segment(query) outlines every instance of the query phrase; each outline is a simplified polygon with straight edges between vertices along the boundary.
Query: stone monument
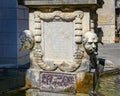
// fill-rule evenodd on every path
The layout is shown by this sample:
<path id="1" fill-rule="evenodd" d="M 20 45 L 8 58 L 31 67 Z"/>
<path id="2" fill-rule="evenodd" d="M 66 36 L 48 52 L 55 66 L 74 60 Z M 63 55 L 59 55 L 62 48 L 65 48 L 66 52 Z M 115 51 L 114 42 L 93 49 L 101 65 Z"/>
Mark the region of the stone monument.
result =
<path id="1" fill-rule="evenodd" d="M 31 66 L 27 73 L 27 77 L 26 78 L 30 81 L 32 88 L 37 88 L 41 90 L 39 91 L 56 92 L 65 93 L 69 93 L 73 94 L 81 92 L 85 93 L 91 90 L 92 88 L 92 74 L 88 72 L 90 72 L 91 68 L 93 68 L 97 62 L 96 56 L 97 54 L 97 48 L 98 38 L 96 34 L 97 34 L 97 17 L 96 10 L 102 6 L 103 2 L 102 0 L 48 0 L 23 0 L 23 4 L 29 7 L 29 30 L 24 30 L 20 36 L 21 49 L 27 49 L 31 50 L 30 53 L 30 60 Z"/>

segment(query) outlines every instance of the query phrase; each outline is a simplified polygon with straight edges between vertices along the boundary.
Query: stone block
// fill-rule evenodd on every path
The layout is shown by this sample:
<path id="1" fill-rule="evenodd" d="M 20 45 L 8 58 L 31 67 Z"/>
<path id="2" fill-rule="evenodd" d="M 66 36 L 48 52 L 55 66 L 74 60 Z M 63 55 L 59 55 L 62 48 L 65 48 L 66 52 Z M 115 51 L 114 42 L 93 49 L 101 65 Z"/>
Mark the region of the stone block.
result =
<path id="1" fill-rule="evenodd" d="M 0 57 L 0 64 L 17 64 L 17 58 L 7 57 Z"/>
<path id="2" fill-rule="evenodd" d="M 17 8 L 17 19 L 25 19 L 25 9 L 21 8 Z"/>
<path id="3" fill-rule="evenodd" d="M 25 19 L 29 19 L 29 9 L 27 8 L 25 8 Z"/>
<path id="4" fill-rule="evenodd" d="M 69 93 L 69 94 L 76 94 L 76 93 L 87 93 L 92 90 L 92 85 L 93 85 L 93 76 L 92 76 L 92 73 L 84 73 L 84 72 L 80 72 L 80 73 L 69 73 L 69 72 L 68 73 L 63 73 L 63 72 L 51 72 L 51 71 L 48 72 L 48 71 L 41 71 L 37 69 L 30 69 L 27 71 L 27 75 L 26 74 L 27 82 L 29 82 L 29 86 L 31 86 L 31 88 L 37 88 L 37 89 L 40 89 L 41 91 L 46 92 L 46 91 L 50 91 L 50 92 L 58 92 L 58 93 Z M 67 78 L 66 80 L 68 80 L 68 81 L 66 81 L 67 82 L 66 84 L 68 83 L 68 81 L 70 82 L 70 80 L 73 80 L 71 81 L 71 84 L 74 84 L 72 85 L 72 91 L 71 92 L 69 92 L 71 90 L 69 89 L 66 91 L 66 90 L 64 90 L 65 88 L 64 86 L 66 86 L 66 85 L 64 85 L 62 87 L 64 91 L 61 92 L 61 90 L 57 90 L 57 88 L 60 88 L 60 84 L 63 84 L 64 83 L 65 84 L 63 81 L 62 83 L 58 84 L 58 82 L 60 82 L 59 80 L 63 80 L 64 77 L 66 77 Z M 48 84 L 45 87 L 43 87 L 43 89 L 41 88 L 44 84 L 40 82 L 42 82 L 45 81 L 46 83 L 45 84 Z M 46 76 L 48 76 L 49 77 L 43 78 L 44 77 L 43 74 L 41 75 L 41 73 L 46 73 L 47 74 Z M 57 82 L 57 83 L 56 83 L 57 85 L 55 87 L 52 81 Z M 60 77 L 60 75 L 58 75 L 58 77 L 56 77 L 57 76 L 57 74 L 62 74 L 63 77 Z M 50 88 L 47 89 L 44 88 L 50 87 Z M 50 90 L 51 87 L 53 87 L 53 89 Z M 72 74 L 68 76 L 68 74 Z M 61 79 L 58 79 L 58 78 L 61 78 Z M 69 80 L 69 78 L 72 78 Z M 68 79 L 67 76 L 69 77 Z M 69 83 L 68 85 L 70 85 Z M 44 79 L 46 79 L 44 80 Z M 46 81 L 46 80 L 48 80 Z M 53 80 L 51 81 L 51 80 Z M 47 73 L 48 73 L 48 74 Z M 50 74 L 50 75 L 49 74 Z M 74 76 L 75 76 L 75 77 Z M 51 77 L 51 78 L 50 77 Z M 54 87 L 53 86 L 54 86 Z M 55 89 L 54 89 L 55 88 Z M 56 91 L 57 90 L 57 91 Z"/>
<path id="5" fill-rule="evenodd" d="M 2 3 L 3 7 L 11 8 L 9 7 L 13 8 L 16 8 L 17 6 L 17 1 L 15 0 L 2 0 Z"/>
<path id="6" fill-rule="evenodd" d="M 19 5 L 17 8 L 17 19 L 28 19 L 29 18 L 28 14 L 29 15 L 28 11 L 29 11 L 27 7 Z"/>
<path id="7" fill-rule="evenodd" d="M 7 34 L 7 32 L 12 33 L 16 33 L 17 31 L 17 27 L 16 26 L 17 22 L 16 24 L 16 19 L 12 20 L 11 18 L 11 20 L 5 19 L 3 22 L 2 28 L 2 32 L 6 32 Z"/>
<path id="8" fill-rule="evenodd" d="M 83 28 L 82 32 L 88 32 L 86 31 L 90 30 L 90 24 L 89 26 L 90 22 L 89 18 L 90 20 L 90 15 L 89 11 L 85 12 L 84 13 L 84 14 L 82 22 L 83 22 L 82 25 L 82 30 Z M 81 32 L 81 34 L 82 34 L 82 33 Z"/>
<path id="9" fill-rule="evenodd" d="M 73 51 L 73 38 L 74 40 L 73 36 L 74 32 L 73 34 L 74 29 L 73 26 L 73 22 L 44 22 L 44 30 L 43 28 L 44 32 L 43 34 L 44 38 L 43 36 L 44 39 L 42 41 L 44 42 L 45 54 L 45 59 L 48 60 L 73 60 L 73 55 L 72 57 Z M 50 37 L 52 38 L 47 38 Z M 52 47 L 49 47 L 50 46 Z"/>
<path id="10" fill-rule="evenodd" d="M 104 31 L 103 38 L 103 43 L 114 43 L 115 29 L 115 1 L 113 0 L 104 0 L 104 3 L 103 8 L 97 10 L 98 16 L 98 26 L 101 26 L 103 33 Z M 112 27 L 110 26 L 114 26 L 114 28 Z M 110 34 L 112 35 L 109 35 Z"/>
<path id="11" fill-rule="evenodd" d="M 3 13 L 2 12 L 2 8 L 0 8 L 0 19 L 2 19 Z"/>
<path id="12" fill-rule="evenodd" d="M 77 91 L 76 89 L 77 93 L 88 93 L 92 90 L 93 86 L 93 73 L 86 73 L 84 74 L 82 73 L 77 74 L 79 75 L 76 82 L 76 87 Z M 81 80 L 81 76 L 85 77 Z"/>
<path id="13" fill-rule="evenodd" d="M 0 34 L 2 30 L 2 20 L 0 18 Z"/>
<path id="14" fill-rule="evenodd" d="M 17 15 L 16 14 L 17 10 L 14 8 L 2 8 L 2 19 L 16 19 Z"/>
<path id="15" fill-rule="evenodd" d="M 47 0 L 35 0 L 34 2 L 31 0 L 24 0 L 25 5 L 55 5 L 64 4 L 62 5 L 67 4 L 97 4 L 97 1 L 95 0 L 74 0 L 76 1 L 70 0 L 49 0 L 51 1 Z"/>
<path id="16" fill-rule="evenodd" d="M 2 57 L 7 58 L 13 58 L 17 57 L 17 46 L 13 45 L 3 45 L 1 46 L 0 47 L 0 51 L 1 49 L 0 54 L 1 54 L 0 57 L 1 57 L 4 58 Z"/>
<path id="17" fill-rule="evenodd" d="M 39 86 L 40 90 L 44 92 L 44 91 L 49 92 L 53 92 L 64 93 L 75 94 L 76 92 L 76 75 L 71 73 L 67 73 L 53 72 L 49 72 L 41 71 L 39 74 Z"/>
<path id="18" fill-rule="evenodd" d="M 29 29 L 28 24 L 28 20 L 23 20 L 25 19 L 21 20 L 17 20 L 17 32 L 19 33 L 24 31 L 25 30 Z M 18 33 L 18 35 L 19 35 L 19 34 Z"/>
<path id="19" fill-rule="evenodd" d="M 79 93 L 74 95 L 68 94 L 70 93 L 66 94 L 57 93 L 43 92 L 38 91 L 40 90 L 34 89 L 28 89 L 26 92 L 26 96 L 90 96 L 87 94 Z"/>
<path id="20" fill-rule="evenodd" d="M 105 43 L 114 43 L 114 42 L 115 34 L 114 36 L 115 32 L 115 26 L 112 24 L 107 25 L 109 24 L 104 24 L 106 25 L 101 25 L 102 30 L 104 33 L 103 34 L 102 41 Z"/>
<path id="21" fill-rule="evenodd" d="M 0 44 L 3 45 L 3 44 L 6 45 L 13 45 L 17 44 L 16 39 L 17 41 L 16 34 L 14 33 L 9 33 L 11 34 L 7 33 L 0 33 Z M 13 37 L 14 37 L 14 38 L 13 39 Z"/>
<path id="22" fill-rule="evenodd" d="M 3 5 L 2 1 L 3 3 L 3 0 L 1 0 L 0 6 L 0 10 Z"/>

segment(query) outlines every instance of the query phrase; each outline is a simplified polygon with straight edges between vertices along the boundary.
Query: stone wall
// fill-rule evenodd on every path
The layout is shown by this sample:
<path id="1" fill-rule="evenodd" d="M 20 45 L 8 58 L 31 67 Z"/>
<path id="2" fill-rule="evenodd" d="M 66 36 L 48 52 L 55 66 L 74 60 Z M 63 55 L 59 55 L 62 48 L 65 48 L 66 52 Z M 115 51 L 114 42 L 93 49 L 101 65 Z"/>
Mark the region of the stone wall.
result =
<path id="1" fill-rule="evenodd" d="M 19 52 L 19 45 L 17 41 L 18 41 L 19 33 L 25 29 L 28 29 L 28 19 L 25 19 L 28 17 L 27 14 L 28 13 L 26 8 L 22 6 L 18 6 L 17 1 L 18 0 L 1 0 L 0 3 L 0 64 L 23 64 L 28 63 L 28 57 L 27 54 L 29 53 L 24 51 L 24 54 L 23 51 Z"/>
<path id="2" fill-rule="evenodd" d="M 102 42 L 103 41 L 105 43 L 114 43 L 115 31 L 115 1 L 113 0 L 104 0 L 103 8 L 99 9 L 98 8 L 97 14 L 98 12 L 98 27 L 102 28 L 103 34 Z"/>
<path id="3" fill-rule="evenodd" d="M 17 61 L 17 45 L 16 47 L 17 41 L 16 43 L 17 39 L 16 36 L 17 34 L 16 29 L 17 31 L 16 18 L 16 10 L 17 2 L 14 1 L 16 0 L 1 0 L 0 3 L 0 64 L 15 63 L 16 65 Z"/>
<path id="4" fill-rule="evenodd" d="M 20 46 L 21 47 L 19 43 L 20 42 L 19 39 L 20 33 L 24 30 L 28 30 L 29 28 L 29 22 L 28 18 L 29 20 L 28 16 L 29 18 L 28 14 L 29 16 L 28 10 L 29 12 L 28 8 L 27 8 L 24 6 L 19 5 L 17 8 L 17 22 L 16 20 L 17 24 L 17 51 L 18 55 L 17 53 L 18 59 L 17 63 L 20 64 L 25 64 L 29 62 L 29 51 L 24 50 L 20 50 Z"/>
<path id="5" fill-rule="evenodd" d="M 19 35 L 23 30 L 28 29 L 28 19 L 27 13 L 28 15 L 28 9 L 26 7 L 20 6 L 17 4 L 17 0 L 0 0 L 0 92 L 5 92 L 9 90 L 13 90 L 14 89 L 19 88 L 25 85 L 25 77 L 26 71 L 25 67 L 22 64 L 25 64 L 29 62 L 28 51 L 19 51 Z M 18 66 L 19 64 L 20 66 L 20 67 Z M 25 68 L 23 69 L 22 69 L 23 67 Z"/>

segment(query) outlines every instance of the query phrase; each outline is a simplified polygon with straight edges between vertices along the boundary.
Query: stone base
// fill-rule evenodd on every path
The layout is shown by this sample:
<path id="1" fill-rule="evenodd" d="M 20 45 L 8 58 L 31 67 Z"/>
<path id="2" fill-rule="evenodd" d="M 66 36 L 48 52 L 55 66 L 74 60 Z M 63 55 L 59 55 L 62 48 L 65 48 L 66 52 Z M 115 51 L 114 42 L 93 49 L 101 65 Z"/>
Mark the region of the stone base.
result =
<path id="1" fill-rule="evenodd" d="M 92 91 L 93 81 L 93 77 L 92 73 L 78 72 L 80 73 L 60 72 L 55 72 L 49 71 L 51 72 L 45 71 L 41 71 L 37 69 L 30 69 L 27 71 L 26 80 L 26 84 L 30 84 L 28 86 L 32 88 L 38 89 L 42 92 L 44 92 L 65 93 L 73 94 L 80 93 L 88 93 L 91 89 Z"/>
<path id="2" fill-rule="evenodd" d="M 77 94 L 78 93 L 88 93 L 92 90 L 93 86 L 93 74 L 91 73 L 84 73 L 84 76 L 82 80 L 77 76 L 76 87 Z M 80 73 L 81 76 L 83 73 Z"/>
<path id="3" fill-rule="evenodd" d="M 80 93 L 74 94 L 76 95 L 65 94 L 55 93 L 41 92 L 39 90 L 35 89 L 28 89 L 26 92 L 26 96 L 90 96 L 88 94 Z"/>

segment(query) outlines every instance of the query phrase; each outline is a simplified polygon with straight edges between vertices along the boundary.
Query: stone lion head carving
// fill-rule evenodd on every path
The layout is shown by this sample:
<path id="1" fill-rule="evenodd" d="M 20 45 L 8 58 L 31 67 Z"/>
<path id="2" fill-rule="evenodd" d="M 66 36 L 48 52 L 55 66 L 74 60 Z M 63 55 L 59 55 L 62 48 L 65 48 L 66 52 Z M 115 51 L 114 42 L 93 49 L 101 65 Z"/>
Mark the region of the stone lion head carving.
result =
<path id="1" fill-rule="evenodd" d="M 19 39 L 20 37 L 20 42 L 21 48 L 19 49 L 31 49 L 33 47 L 34 43 L 34 39 L 31 31 L 29 30 L 25 30 L 20 34 Z"/>
<path id="2" fill-rule="evenodd" d="M 83 35 L 82 39 L 83 45 L 85 49 L 88 53 L 91 53 L 96 52 L 98 39 L 97 35 L 93 32 L 89 31 L 87 33 L 86 31 Z"/>

